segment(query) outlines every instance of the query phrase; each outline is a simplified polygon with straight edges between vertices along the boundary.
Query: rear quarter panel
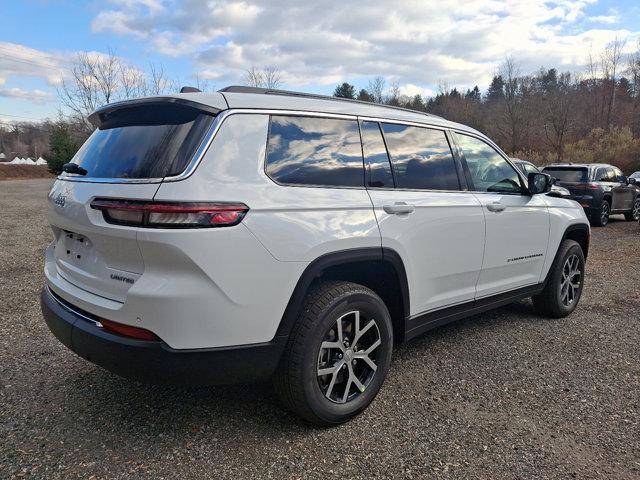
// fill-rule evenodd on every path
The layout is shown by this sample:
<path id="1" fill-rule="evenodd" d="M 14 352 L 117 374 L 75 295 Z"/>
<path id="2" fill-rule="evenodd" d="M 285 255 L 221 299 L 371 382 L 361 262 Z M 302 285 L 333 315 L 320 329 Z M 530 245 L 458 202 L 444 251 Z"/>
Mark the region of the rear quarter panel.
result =
<path id="1" fill-rule="evenodd" d="M 371 201 L 365 189 L 280 186 L 267 177 L 264 171 L 269 115 L 265 114 L 227 114 L 202 161 L 192 176 L 179 182 L 164 182 L 154 198 L 159 201 L 229 201 L 246 203 L 250 209 L 241 224 L 236 227 L 213 229 L 173 238 L 154 238 L 159 232 L 144 232 L 138 239 L 147 267 L 159 269 L 157 279 L 166 278 L 174 271 L 181 276 L 180 284 L 200 288 L 195 298 L 204 299 L 210 291 L 210 301 L 198 300 L 202 305 L 197 308 L 185 306 L 184 317 L 218 310 L 223 306 L 219 320 L 227 324 L 217 328 L 227 338 L 237 343 L 241 337 L 248 339 L 247 343 L 269 340 L 273 337 L 297 282 L 305 268 L 311 261 L 328 252 L 360 247 L 381 247 L 381 240 Z M 183 267 L 161 266 L 179 253 L 164 251 L 170 245 L 189 258 L 180 265 L 188 264 L 193 273 L 185 273 Z M 205 334 L 213 342 L 214 327 L 209 331 L 201 330 L 200 343 Z M 158 291 L 169 292 L 169 286 L 163 286 L 159 280 Z M 227 236 L 231 230 L 237 231 L 238 235 Z M 238 237 L 241 230 L 247 234 Z M 192 274 L 194 282 L 187 281 Z"/>

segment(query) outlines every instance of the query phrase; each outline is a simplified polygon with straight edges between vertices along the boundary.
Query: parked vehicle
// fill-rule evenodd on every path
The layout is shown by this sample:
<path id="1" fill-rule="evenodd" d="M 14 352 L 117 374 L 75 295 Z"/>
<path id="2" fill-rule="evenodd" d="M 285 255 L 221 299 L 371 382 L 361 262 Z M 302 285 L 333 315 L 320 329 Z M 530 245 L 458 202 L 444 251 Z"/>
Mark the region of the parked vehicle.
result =
<path id="1" fill-rule="evenodd" d="M 630 178 L 632 178 L 636 179 L 636 183 L 637 185 L 640 181 L 640 171 L 636 171 L 630 175 Z"/>
<path id="2" fill-rule="evenodd" d="M 439 325 L 531 296 L 540 315 L 563 318 L 576 308 L 582 291 L 591 230 L 583 210 L 573 201 L 550 197 L 551 177 L 537 172 L 524 177 L 493 142 L 474 129 L 431 115 L 385 106 L 316 96 L 242 87 L 229 87 L 216 93 L 186 93 L 114 103 L 98 110 L 89 118 L 98 127 L 50 189 L 48 214 L 55 239 L 46 252 L 42 310 L 49 328 L 62 343 L 84 358 L 118 374 L 141 381 L 204 384 L 272 379 L 283 404 L 310 422 L 327 425 L 342 423 L 361 412 L 374 399 L 388 372 L 394 343 L 406 341 Z"/>
<path id="3" fill-rule="evenodd" d="M 609 222 L 610 214 L 624 214 L 627 221 L 638 221 L 640 217 L 640 188 L 636 185 L 636 181 L 633 177 L 626 178 L 621 170 L 614 166 L 606 164 L 556 164 L 545 167 L 542 171 L 554 177 L 559 185 L 567 188 L 572 193 L 572 198 L 579 202 L 583 207 L 592 224 L 599 227 L 605 226 Z"/>
<path id="4" fill-rule="evenodd" d="M 513 163 L 526 177 L 530 173 L 541 173 L 540 169 L 532 163 L 522 159 L 512 158 Z M 571 194 L 569 190 L 554 183 L 552 186 L 550 192 L 546 195 L 553 196 L 564 198 L 571 198 Z"/>

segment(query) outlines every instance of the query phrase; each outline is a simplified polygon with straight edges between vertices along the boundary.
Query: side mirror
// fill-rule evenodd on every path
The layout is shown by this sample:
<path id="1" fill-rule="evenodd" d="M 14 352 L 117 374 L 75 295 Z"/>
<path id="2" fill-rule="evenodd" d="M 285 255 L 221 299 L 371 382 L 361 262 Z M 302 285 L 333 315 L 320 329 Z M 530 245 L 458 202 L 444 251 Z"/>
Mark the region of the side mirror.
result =
<path id="1" fill-rule="evenodd" d="M 636 178 L 632 177 L 627 177 L 626 182 L 629 185 L 638 185 L 638 182 Z"/>
<path id="2" fill-rule="evenodd" d="M 550 175 L 542 173 L 529 173 L 527 179 L 528 177 L 528 193 L 532 195 L 546 193 L 550 191 L 553 184 L 554 180 Z"/>

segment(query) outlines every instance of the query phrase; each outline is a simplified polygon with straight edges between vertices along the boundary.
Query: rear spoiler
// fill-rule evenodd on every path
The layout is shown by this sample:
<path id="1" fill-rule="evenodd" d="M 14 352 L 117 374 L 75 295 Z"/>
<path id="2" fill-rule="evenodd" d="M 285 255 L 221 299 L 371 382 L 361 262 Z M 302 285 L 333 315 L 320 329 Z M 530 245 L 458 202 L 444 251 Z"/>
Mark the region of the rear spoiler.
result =
<path id="1" fill-rule="evenodd" d="M 97 128 L 102 124 L 109 114 L 117 110 L 139 106 L 144 106 L 163 105 L 168 103 L 172 103 L 181 105 L 205 112 L 214 115 L 216 115 L 222 110 L 209 105 L 178 97 L 150 97 L 145 98 L 115 102 L 104 106 L 98 109 L 88 117 L 89 122 Z"/>

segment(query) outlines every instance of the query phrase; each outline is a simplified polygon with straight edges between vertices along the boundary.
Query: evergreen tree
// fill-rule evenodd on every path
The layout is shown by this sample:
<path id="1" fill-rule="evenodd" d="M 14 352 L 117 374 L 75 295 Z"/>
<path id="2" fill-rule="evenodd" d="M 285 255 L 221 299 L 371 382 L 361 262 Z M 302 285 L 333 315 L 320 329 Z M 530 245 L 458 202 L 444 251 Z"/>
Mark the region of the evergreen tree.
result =
<path id="1" fill-rule="evenodd" d="M 465 98 L 472 101 L 480 102 L 481 98 L 481 94 L 479 89 L 477 85 L 472 89 L 466 91 Z"/>
<path id="2" fill-rule="evenodd" d="M 488 89 L 485 97 L 487 102 L 497 101 L 504 98 L 504 88 L 505 84 L 502 76 L 498 75 L 493 77 L 492 81 Z"/>
<path id="3" fill-rule="evenodd" d="M 373 102 L 374 100 L 373 96 L 369 94 L 369 92 L 365 89 L 361 89 L 358 94 L 357 99 L 358 100 L 360 101 Z"/>
<path id="4" fill-rule="evenodd" d="M 424 111 L 426 110 L 426 106 L 420 94 L 415 94 L 407 105 L 408 108 L 419 111 Z"/>
<path id="5" fill-rule="evenodd" d="M 69 126 L 63 122 L 59 122 L 53 125 L 50 134 L 50 154 L 47 159 L 48 168 L 51 173 L 58 174 L 62 173 L 62 168 L 64 164 L 70 162 L 73 157 L 79 148 L 78 144 L 71 134 Z"/>
<path id="6" fill-rule="evenodd" d="M 338 97 L 351 99 L 355 99 L 355 87 L 347 82 L 345 82 L 336 87 L 334 91 L 333 96 Z"/>

